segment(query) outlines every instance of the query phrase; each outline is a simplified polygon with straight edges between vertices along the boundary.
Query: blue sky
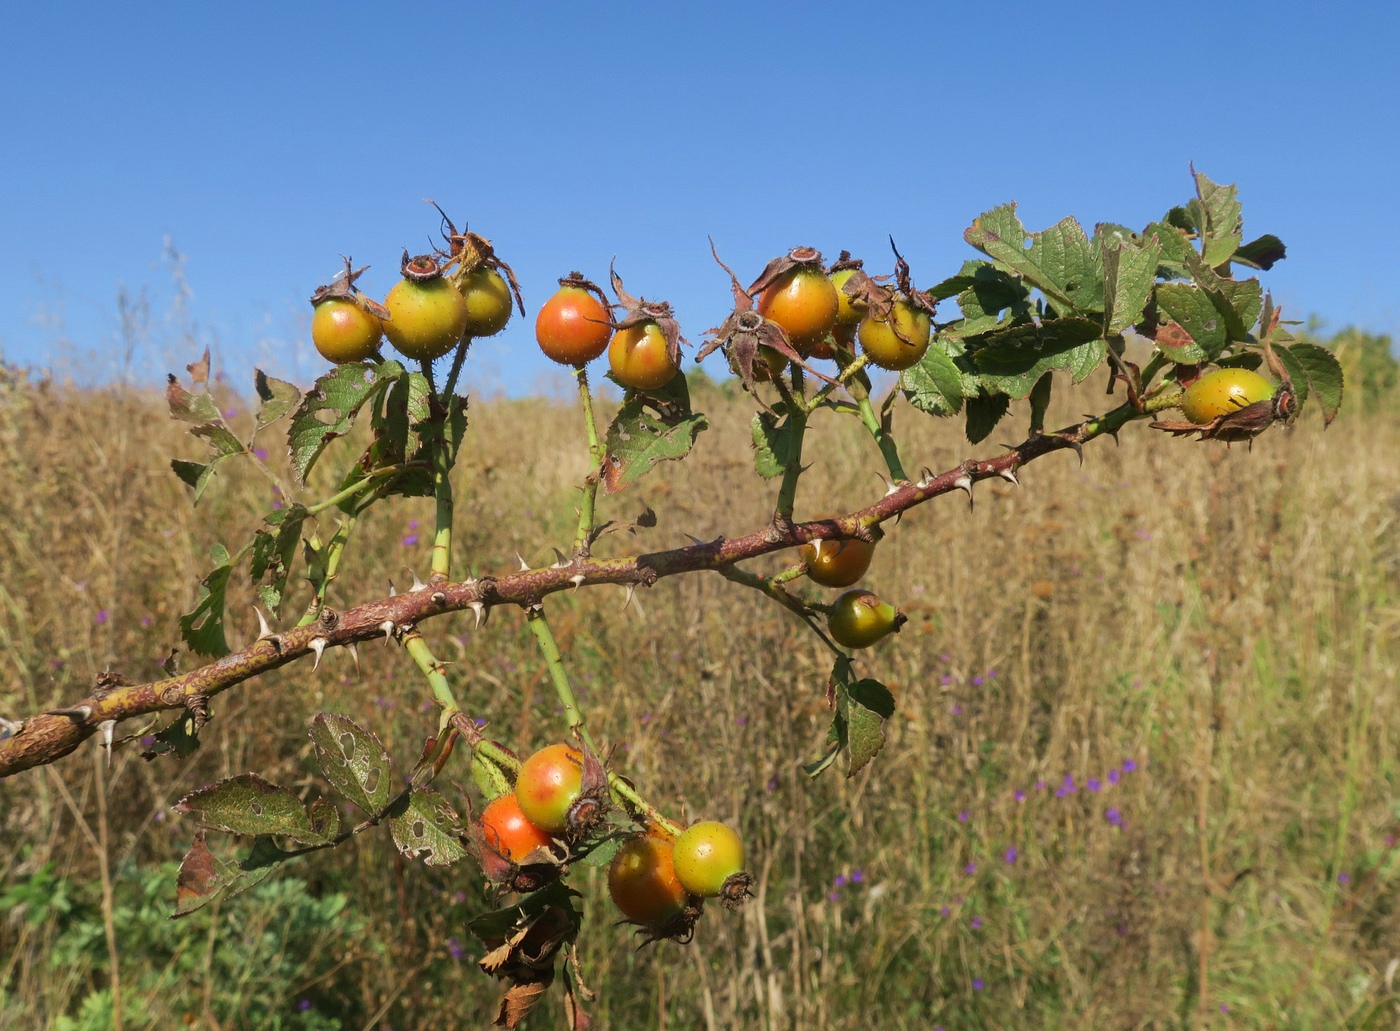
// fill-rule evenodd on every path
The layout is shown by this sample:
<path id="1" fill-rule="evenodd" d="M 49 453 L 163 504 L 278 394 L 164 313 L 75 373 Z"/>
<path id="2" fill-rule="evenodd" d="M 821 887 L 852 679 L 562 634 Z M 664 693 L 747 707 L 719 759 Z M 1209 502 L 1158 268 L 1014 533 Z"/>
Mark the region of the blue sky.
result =
<path id="1" fill-rule="evenodd" d="M 892 232 L 923 286 L 953 272 L 971 253 L 960 233 L 983 210 L 1013 199 L 1032 230 L 1067 216 L 1141 226 L 1190 196 L 1188 164 L 1241 189 L 1248 237 L 1270 231 L 1286 240 L 1290 257 L 1263 278 L 1288 313 L 1400 335 L 1400 219 L 1395 192 L 1400 166 L 1399 4 L 1201 4 L 834 4 L 796 4 L 24 4 L 6 10 L 7 53 L 0 70 L 0 351 L 9 363 L 50 366 L 89 381 L 124 374 L 148 382 L 192 359 L 206 341 L 235 382 L 257 365 L 306 385 L 323 368 L 309 345 L 309 293 L 338 270 L 341 252 L 373 266 L 361 284 L 381 298 L 396 278 L 401 249 L 422 250 L 438 226 L 427 196 L 489 238 L 520 275 L 531 315 L 478 349 L 468 380 L 479 390 L 521 393 L 561 382 L 533 345 L 532 316 L 561 275 L 576 267 L 601 280 L 613 255 L 632 292 L 672 301 L 692 342 L 729 310 L 727 279 L 708 257 L 707 233 L 743 277 L 795 244 L 850 250 L 884 267 Z M 118 298 L 147 298 L 149 315 L 126 362 Z M 165 241 L 181 254 L 188 293 L 180 306 Z"/>

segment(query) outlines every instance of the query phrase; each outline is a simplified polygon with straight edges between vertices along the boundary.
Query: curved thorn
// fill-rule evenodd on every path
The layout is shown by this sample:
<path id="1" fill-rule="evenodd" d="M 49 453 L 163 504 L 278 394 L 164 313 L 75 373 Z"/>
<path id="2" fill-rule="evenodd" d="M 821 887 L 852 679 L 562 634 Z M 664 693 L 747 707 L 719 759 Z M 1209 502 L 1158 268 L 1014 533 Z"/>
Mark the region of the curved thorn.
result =
<path id="1" fill-rule="evenodd" d="M 387 620 L 380 624 L 379 628 L 384 634 L 386 647 L 392 641 L 395 628 L 395 623 L 391 620 Z"/>
<path id="2" fill-rule="evenodd" d="M 361 672 L 357 643 L 352 641 L 345 646 L 349 651 L 353 660 L 357 677 Z"/>
<path id="3" fill-rule="evenodd" d="M 317 670 L 325 649 L 328 644 L 328 639 L 317 637 L 310 640 L 310 648 L 316 653 L 316 658 L 313 664 L 313 673 Z"/>
<path id="4" fill-rule="evenodd" d="M 50 710 L 47 714 L 53 715 L 66 716 L 73 719 L 77 722 L 85 724 L 92 714 L 91 707 L 84 705 L 75 707 Z"/>
<path id="5" fill-rule="evenodd" d="M 704 546 L 706 542 L 688 533 L 683 533 L 683 535 L 695 545 L 698 546 Z"/>
<path id="6" fill-rule="evenodd" d="M 413 577 L 413 585 L 410 589 L 411 592 L 417 592 L 425 589 L 427 585 L 422 581 L 414 570 L 409 570 Z"/>
<path id="7" fill-rule="evenodd" d="M 274 635 L 265 617 L 260 609 L 256 606 L 254 606 L 255 613 L 257 617 L 259 625 L 259 632 L 256 639 L 260 641 L 266 639 L 273 637 Z"/>
<path id="8" fill-rule="evenodd" d="M 576 593 L 578 589 L 586 580 L 586 576 L 582 573 L 578 573 L 568 579 L 575 585 L 572 593 Z"/>
<path id="9" fill-rule="evenodd" d="M 475 601 L 470 603 L 469 607 L 474 613 L 476 621 L 475 625 L 478 629 L 488 621 L 489 617 L 489 610 L 481 601 Z"/>
<path id="10" fill-rule="evenodd" d="M 819 561 L 821 556 L 821 547 L 828 542 L 822 538 L 815 538 L 809 542 L 814 552 L 814 560 Z"/>
<path id="11" fill-rule="evenodd" d="M 106 752 L 106 765 L 110 768 L 113 739 L 116 719 L 110 719 L 101 722 L 98 728 L 102 736 L 102 745 Z"/>
<path id="12" fill-rule="evenodd" d="M 521 572 L 522 571 L 527 571 L 531 568 L 526 561 L 521 556 L 517 550 L 516 555 L 519 562 Z"/>
<path id="13" fill-rule="evenodd" d="M 1014 485 L 1019 485 L 1019 479 L 1014 468 L 998 469 L 998 474 L 1004 479 Z"/>
<path id="14" fill-rule="evenodd" d="M 556 555 L 558 561 L 550 568 L 557 568 L 559 569 L 566 568 L 573 563 L 568 560 L 562 551 L 556 547 L 551 548 Z"/>
<path id="15" fill-rule="evenodd" d="M 393 597 L 397 596 L 397 590 L 391 578 L 388 582 L 388 596 Z"/>
<path id="16" fill-rule="evenodd" d="M 953 481 L 953 486 L 965 491 L 969 498 L 969 508 L 971 512 L 974 505 L 973 486 L 973 479 L 965 472 Z"/>
<path id="17" fill-rule="evenodd" d="M 626 585 L 626 599 L 624 603 L 623 610 L 624 612 L 629 607 L 635 593 L 636 587 L 636 583 Z"/>

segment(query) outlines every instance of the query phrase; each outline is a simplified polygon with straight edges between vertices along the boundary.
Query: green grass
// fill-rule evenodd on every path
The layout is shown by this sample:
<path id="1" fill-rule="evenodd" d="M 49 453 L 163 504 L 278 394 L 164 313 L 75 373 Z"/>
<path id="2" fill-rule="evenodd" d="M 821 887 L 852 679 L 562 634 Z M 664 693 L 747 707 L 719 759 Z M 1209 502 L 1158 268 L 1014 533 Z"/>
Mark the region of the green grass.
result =
<path id="1" fill-rule="evenodd" d="M 826 732 L 824 648 L 778 607 L 710 573 L 664 580 L 623 607 L 623 589 L 601 587 L 550 600 L 550 616 L 595 735 L 618 746 L 615 764 L 674 817 L 724 819 L 743 829 L 758 897 L 737 913 L 707 912 L 693 944 L 635 947 L 610 910 L 597 871 L 576 872 L 589 917 L 579 948 L 594 1017 L 613 1028 L 1353 1028 L 1394 1026 L 1399 812 L 1395 806 L 1400 605 L 1400 422 L 1393 406 L 1268 433 L 1248 451 L 1170 440 L 1137 428 L 1088 448 L 1083 468 L 1066 452 L 1026 467 L 1022 487 L 982 485 L 971 513 L 961 493 L 911 511 L 877 551 L 868 582 L 912 616 L 902 635 L 860 657 L 860 672 L 885 680 L 900 703 L 884 752 L 855 779 L 834 769 L 810 783 L 798 767 L 818 752 Z M 192 787 L 249 769 L 307 794 L 320 793 L 305 728 L 317 710 L 341 712 L 374 728 L 401 766 L 411 762 L 432 720 L 426 688 L 400 649 L 361 648 L 362 672 L 336 653 L 315 673 L 301 663 L 221 696 L 196 756 L 147 764 L 126 748 L 102 771 L 95 746 L 0 785 L 0 1024 L 18 1027 L 92 1028 L 110 1020 L 110 953 L 117 952 L 126 1026 L 329 1027 L 457 1028 L 488 1024 L 498 988 L 477 970 L 465 920 L 489 904 L 467 863 L 442 872 L 399 862 L 386 833 L 373 832 L 203 916 L 168 924 L 175 862 L 194 834 L 168 807 Z M 0 391 L 0 660 L 0 715 L 17 716 L 80 697 L 104 667 L 149 680 L 169 651 L 215 540 L 236 546 L 271 500 L 263 482 L 222 472 L 196 511 L 166 462 L 199 454 L 151 396 L 10 384 Z M 548 561 L 570 541 L 587 452 L 577 412 L 542 400 L 475 404 L 458 485 L 457 562 L 479 574 Z M 743 397 L 700 387 L 696 402 L 712 419 L 693 456 L 602 502 L 602 517 L 628 522 L 650 504 L 659 527 L 605 537 L 602 554 L 665 548 L 762 526 L 776 487 L 753 474 Z M 561 729 L 547 671 L 519 612 L 500 610 L 478 631 L 467 613 L 424 624 L 461 703 L 518 752 L 558 738 Z M 332 604 L 366 601 L 429 564 L 431 501 L 416 501 L 363 520 Z M 799 517 L 853 507 L 878 497 L 877 452 L 858 426 L 816 421 L 798 498 Z M 905 464 L 944 468 L 971 454 L 958 426 L 899 412 Z M 251 591 L 241 582 L 231 595 L 230 643 L 252 638 Z M 1104 406 L 1101 385 L 1060 402 L 1063 418 Z M 561 1025 L 553 997 L 526 1026 Z M 104 908 L 99 852 L 107 856 L 112 899 Z M 465 764 L 445 775 L 469 785 Z"/>

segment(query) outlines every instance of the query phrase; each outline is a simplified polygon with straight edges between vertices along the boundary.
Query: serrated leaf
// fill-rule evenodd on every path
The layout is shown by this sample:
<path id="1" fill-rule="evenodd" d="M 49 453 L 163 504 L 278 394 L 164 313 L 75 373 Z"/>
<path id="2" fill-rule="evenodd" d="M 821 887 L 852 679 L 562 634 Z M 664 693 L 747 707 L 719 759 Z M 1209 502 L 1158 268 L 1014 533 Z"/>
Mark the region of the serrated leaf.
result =
<path id="1" fill-rule="evenodd" d="M 1186 266 L 1197 285 L 1210 299 L 1214 307 L 1224 320 L 1227 337 L 1230 341 L 1244 341 L 1259 318 L 1263 304 L 1262 288 L 1257 278 L 1241 281 L 1226 279 L 1219 275 L 1198 256 L 1193 253 L 1187 257 Z"/>
<path id="2" fill-rule="evenodd" d="M 381 812 L 390 800 L 393 781 L 393 766 L 389 755 L 376 735 L 344 716 L 322 712 L 314 718 L 309 731 L 319 766 L 327 781 L 364 812 L 372 815 Z"/>
<path id="3" fill-rule="evenodd" d="M 1013 327 L 982 338 L 983 345 L 972 353 L 981 381 L 988 389 L 1005 393 L 1015 400 L 1026 397 L 1043 374 L 1056 369 L 1070 369 L 1077 383 L 1085 378 L 1106 356 L 1106 343 L 1101 339 L 1102 327 L 1097 321 L 1076 317 L 1045 320 L 1041 323 Z"/>
<path id="4" fill-rule="evenodd" d="M 236 436 L 220 423 L 210 423 L 196 426 L 189 431 L 192 435 L 206 440 L 217 456 L 225 456 L 242 453 L 246 450 Z"/>
<path id="5" fill-rule="evenodd" d="M 1242 368 L 1252 370 L 1258 370 L 1263 362 L 1262 356 L 1257 351 L 1245 351 L 1217 359 L 1215 364 L 1222 368 Z"/>
<path id="6" fill-rule="evenodd" d="M 1157 275 L 1162 278 L 1190 278 L 1185 265 L 1188 255 L 1195 255 L 1189 239 L 1181 229 L 1166 222 L 1155 222 L 1148 225 L 1142 235 L 1146 237 L 1156 236 L 1161 247 Z"/>
<path id="7" fill-rule="evenodd" d="M 1096 240 L 1102 240 L 1101 258 L 1104 272 L 1104 332 L 1109 335 L 1118 334 L 1139 321 L 1156 281 L 1157 268 L 1161 253 L 1160 239 L 1154 235 L 1143 241 L 1136 242 L 1117 233 L 1096 232 Z"/>
<path id="8" fill-rule="evenodd" d="M 1330 425 L 1340 410 L 1344 393 L 1344 376 L 1342 366 L 1332 351 L 1319 345 L 1308 343 L 1295 343 L 1286 348 L 1305 372 L 1312 394 L 1322 408 L 1325 425 Z"/>
<path id="9" fill-rule="evenodd" d="M 1062 316 L 1072 311 L 1091 312 L 1102 310 L 1102 275 L 1095 261 L 1088 237 L 1075 219 L 1069 217 L 1041 232 L 1028 234 L 1016 214 L 1015 202 L 994 209 L 979 216 L 963 235 L 968 243 L 988 254 L 1002 268 L 1020 275 L 1041 291 Z"/>
<path id="10" fill-rule="evenodd" d="M 976 444 L 985 439 L 995 428 L 1009 408 L 1010 399 L 1007 395 L 998 393 L 990 395 L 984 394 L 966 400 L 966 420 L 965 433 L 970 443 Z"/>
<path id="11" fill-rule="evenodd" d="M 1226 263 L 1240 245 L 1242 228 L 1241 205 L 1238 200 L 1236 186 L 1215 184 L 1204 174 L 1193 171 L 1200 208 L 1205 217 L 1196 219 L 1203 239 L 1202 258 L 1213 267 Z"/>
<path id="12" fill-rule="evenodd" d="M 427 866 L 445 866 L 456 862 L 467 854 L 461 840 L 462 828 L 459 818 L 440 793 L 432 789 L 419 789 L 413 791 L 393 808 L 390 817 L 390 827 L 396 844 L 402 853 L 409 858 L 423 857 Z"/>
<path id="13" fill-rule="evenodd" d="M 175 918 L 186 916 L 218 899 L 236 897 L 264 880 L 278 864 L 290 857 L 266 837 L 257 838 L 249 855 L 239 862 L 230 862 L 219 859 L 207 848 L 202 831 L 182 861 L 177 877 Z"/>
<path id="14" fill-rule="evenodd" d="M 845 686 L 845 715 L 847 723 L 848 778 L 859 773 L 880 750 L 885 742 L 883 727 L 885 721 L 893 715 L 895 705 L 893 697 L 884 685 L 874 679 L 863 679 Z"/>
<path id="15" fill-rule="evenodd" d="M 798 460 L 798 450 L 800 440 L 790 417 L 785 417 L 780 421 L 770 412 L 757 412 L 752 420 L 751 433 L 755 469 L 762 478 L 770 479 L 782 475 L 792 463 Z"/>
<path id="16" fill-rule="evenodd" d="M 182 759 L 198 750 L 200 743 L 195 721 L 191 715 L 183 711 L 154 735 L 153 743 L 141 752 L 141 757 L 148 762 L 161 755 L 170 754 Z"/>
<path id="17" fill-rule="evenodd" d="M 207 392 L 193 393 L 185 389 L 174 375 L 168 375 L 166 397 L 170 414 L 175 419 L 196 424 L 215 423 L 220 422 L 221 414 L 214 400 Z"/>
<path id="18" fill-rule="evenodd" d="M 639 478 L 661 461 L 682 459 L 689 453 L 698 434 L 709 426 L 704 414 L 691 412 L 685 376 L 676 375 L 663 389 L 645 392 L 629 390 L 606 434 L 602 475 L 605 494 L 614 494 Z"/>
<path id="19" fill-rule="evenodd" d="M 287 582 L 292 570 L 303 525 L 308 515 L 307 510 L 298 503 L 286 509 L 276 510 L 265 517 L 265 524 L 277 530 L 276 535 L 260 527 L 255 533 L 250 563 L 250 579 L 257 589 L 261 599 L 274 617 L 280 613 Z"/>
<path id="20" fill-rule="evenodd" d="M 332 440 L 345 434 L 364 405 L 379 397 L 404 375 L 404 367 L 393 361 L 386 361 L 376 366 L 350 364 L 338 366 L 318 379 L 314 387 L 304 397 L 293 415 L 288 434 L 288 443 L 293 466 L 298 476 L 303 482 L 326 447 Z"/>
<path id="21" fill-rule="evenodd" d="M 808 777 L 815 778 L 833 765 L 838 757 L 846 739 L 846 729 L 844 717 L 838 715 L 834 717 L 828 732 L 824 753 L 813 761 L 803 764 L 801 768 Z"/>
<path id="22" fill-rule="evenodd" d="M 623 835 L 613 835 L 600 842 L 592 848 L 581 858 L 577 860 L 578 864 L 587 867 L 600 868 L 606 866 L 620 849 L 624 841 Z"/>
<path id="23" fill-rule="evenodd" d="M 317 798 L 307 808 L 307 812 L 313 832 L 325 843 L 331 842 L 339 835 L 341 823 L 339 810 L 333 801 L 323 798 Z"/>
<path id="24" fill-rule="evenodd" d="M 1229 341 L 1225 321 L 1209 296 L 1196 285 L 1183 283 L 1164 283 L 1157 286 L 1155 293 L 1156 302 L 1166 321 L 1174 321 L 1185 331 L 1199 350 L 1200 356 L 1196 361 L 1212 361 L 1219 355 Z"/>
<path id="25" fill-rule="evenodd" d="M 203 826 L 238 834 L 287 836 L 307 844 L 324 844 L 328 839 L 319 832 L 301 801 L 289 790 L 270 783 L 256 774 L 249 773 L 225 779 L 192 792 L 181 799 L 174 808 L 181 813 L 197 812 Z"/>
<path id="26" fill-rule="evenodd" d="M 1236 260 L 1241 260 L 1264 270 L 1270 270 L 1275 263 L 1286 258 L 1286 248 L 1282 240 L 1272 234 L 1266 234 L 1256 239 L 1241 245 L 1232 257 Z"/>
<path id="27" fill-rule="evenodd" d="M 216 467 L 220 459 L 216 458 L 207 463 L 198 463 L 179 460 L 171 460 L 171 468 L 181 480 L 194 489 L 193 504 L 198 505 L 202 495 L 214 476 Z"/>
<path id="28" fill-rule="evenodd" d="M 908 402 L 918 409 L 932 415 L 945 416 L 955 414 L 961 409 L 964 396 L 964 376 L 940 339 L 931 343 L 917 364 L 901 372 L 899 386 Z"/>
<path id="29" fill-rule="evenodd" d="M 269 376 L 260 369 L 255 369 L 255 392 L 257 399 L 255 414 L 255 422 L 256 432 L 275 422 L 297 406 L 301 400 L 301 391 L 291 383 Z"/>
<path id="30" fill-rule="evenodd" d="M 969 261 L 964 263 L 959 280 L 967 280 L 970 284 L 956 296 L 963 319 L 940 330 L 940 337 L 968 338 L 1003 328 L 1027 317 L 1031 310 L 1029 289 L 1019 277 L 1011 275 L 984 261 Z"/>
<path id="31" fill-rule="evenodd" d="M 228 654 L 229 649 L 224 632 L 225 595 L 231 567 L 227 550 L 218 544 L 211 548 L 215 569 L 201 581 L 195 608 L 178 620 L 182 637 L 192 650 L 201 655 L 218 658 Z"/>

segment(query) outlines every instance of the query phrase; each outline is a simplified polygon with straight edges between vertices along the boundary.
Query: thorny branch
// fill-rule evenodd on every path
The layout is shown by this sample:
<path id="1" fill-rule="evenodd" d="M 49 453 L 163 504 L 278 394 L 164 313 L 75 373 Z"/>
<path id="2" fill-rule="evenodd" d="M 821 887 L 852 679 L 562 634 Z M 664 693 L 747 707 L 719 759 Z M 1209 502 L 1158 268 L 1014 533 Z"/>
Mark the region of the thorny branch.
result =
<path id="1" fill-rule="evenodd" d="M 1148 415 L 1127 404 L 1053 434 L 1037 434 L 991 460 L 969 460 L 942 473 L 896 484 L 880 500 L 849 515 L 782 527 L 770 525 L 740 537 L 622 558 L 600 559 L 582 557 L 508 575 L 416 586 L 414 590 L 335 613 L 325 609 L 317 622 L 278 633 L 267 632 L 247 647 L 190 672 L 154 682 L 129 685 L 110 677 L 83 700 L 6 725 L 19 728 L 0 741 L 0 778 L 58 760 L 99 731 L 110 739 L 113 722 L 162 711 L 203 706 L 209 697 L 315 652 L 318 663 L 324 650 L 387 637 L 405 639 L 423 619 L 471 609 L 482 623 L 490 608 L 509 604 L 529 609 L 550 594 L 583 586 L 618 584 L 631 590 L 680 573 L 723 569 L 735 563 L 821 539 L 868 538 L 872 528 L 932 498 L 960 489 L 971 495 L 974 483 L 995 477 L 1017 482 L 1017 468 L 1054 451 L 1073 449 L 1082 456 L 1082 444 Z"/>

